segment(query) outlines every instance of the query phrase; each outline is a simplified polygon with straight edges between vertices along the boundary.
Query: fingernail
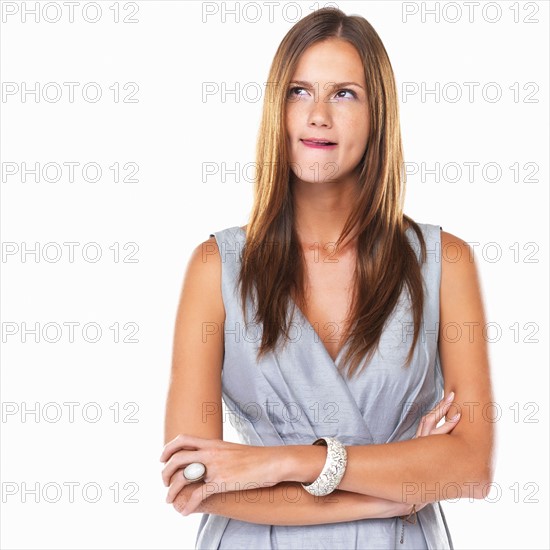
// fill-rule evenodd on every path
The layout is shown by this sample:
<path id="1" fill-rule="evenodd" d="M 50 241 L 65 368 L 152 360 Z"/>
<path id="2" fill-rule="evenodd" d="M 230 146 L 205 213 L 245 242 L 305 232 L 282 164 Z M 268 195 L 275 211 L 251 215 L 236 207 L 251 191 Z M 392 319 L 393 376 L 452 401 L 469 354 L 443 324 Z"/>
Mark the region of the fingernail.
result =
<path id="1" fill-rule="evenodd" d="M 449 402 L 453 400 L 454 396 L 454 391 L 451 391 L 449 395 L 447 396 L 446 401 Z"/>
<path id="2" fill-rule="evenodd" d="M 449 420 L 453 421 L 458 420 L 458 417 L 459 419 L 461 413 L 458 413 L 456 414 Z"/>

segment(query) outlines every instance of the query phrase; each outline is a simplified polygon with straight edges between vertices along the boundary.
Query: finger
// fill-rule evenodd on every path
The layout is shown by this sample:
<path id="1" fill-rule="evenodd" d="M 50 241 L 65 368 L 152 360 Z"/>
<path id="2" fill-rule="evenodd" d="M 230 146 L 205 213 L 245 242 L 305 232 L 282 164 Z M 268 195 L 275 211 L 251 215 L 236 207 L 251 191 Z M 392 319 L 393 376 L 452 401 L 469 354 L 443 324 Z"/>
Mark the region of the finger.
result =
<path id="1" fill-rule="evenodd" d="M 417 438 L 422 436 L 423 425 L 425 421 L 425 418 L 423 417 L 422 416 L 417 427 L 417 430 L 415 434 L 414 438 Z"/>
<path id="2" fill-rule="evenodd" d="M 177 512 L 180 513 L 187 503 L 188 499 L 188 497 L 183 490 L 176 497 L 172 503 L 172 505 Z"/>
<path id="3" fill-rule="evenodd" d="M 420 424 L 421 430 L 421 437 L 429 435 L 432 430 L 434 429 L 436 424 L 437 424 L 435 411 L 431 411 L 425 415 L 422 419 L 421 426 Z"/>
<path id="4" fill-rule="evenodd" d="M 424 415 L 419 423 L 415 437 L 419 437 L 429 435 L 431 429 L 435 427 L 441 418 L 445 415 L 453 401 L 454 396 L 454 392 L 451 392 L 446 398 L 442 398 L 429 412 Z M 426 424 L 429 418 L 436 421 L 435 422 Z"/>
<path id="5" fill-rule="evenodd" d="M 421 425 L 421 436 L 425 436 L 429 435 L 436 426 L 440 420 L 444 417 L 452 403 L 453 402 L 447 401 L 435 407 L 430 411 L 423 417 L 423 421 Z"/>
<path id="6" fill-rule="evenodd" d="M 449 433 L 455 428 L 458 423 L 460 419 L 460 413 L 457 413 L 454 417 L 448 420 L 441 426 L 433 430 L 430 435 L 445 434 Z"/>
<path id="7" fill-rule="evenodd" d="M 440 411 L 447 410 L 448 410 L 448 407 L 453 403 L 454 397 L 454 391 L 451 391 L 447 396 L 440 400 L 437 404 L 432 410 L 436 415 L 440 415 L 439 420 L 443 416 Z"/>
<path id="8" fill-rule="evenodd" d="M 452 403 L 452 398 L 450 401 L 448 398 L 444 400 L 441 400 L 431 412 L 434 416 L 436 421 L 435 423 L 439 422 L 445 415 Z"/>
<path id="9" fill-rule="evenodd" d="M 188 501 L 181 511 L 182 515 L 186 516 L 196 511 L 198 507 L 204 499 L 203 494 L 203 487 L 207 484 L 201 484 L 197 489 L 192 492 L 190 497 Z"/>
<path id="10" fill-rule="evenodd" d="M 194 462 L 204 462 L 199 451 L 178 451 L 170 457 L 170 458 L 163 469 L 161 475 L 165 486 L 168 486 L 170 479 L 178 469 L 182 469 Z"/>
<path id="11" fill-rule="evenodd" d="M 184 448 L 196 449 L 202 446 L 206 440 L 202 438 L 197 437 L 184 434 L 180 434 L 165 445 L 162 452 L 160 459 L 161 462 L 166 462 L 174 452 L 176 452 Z"/>
<path id="12" fill-rule="evenodd" d="M 423 437 L 426 431 L 425 426 L 425 424 L 427 420 L 427 416 L 423 416 L 420 420 L 415 437 Z"/>
<path id="13" fill-rule="evenodd" d="M 438 419 L 435 412 L 431 412 L 423 417 L 423 422 L 421 426 L 421 436 L 428 436 L 435 428 L 438 422 Z"/>
<path id="14" fill-rule="evenodd" d="M 183 470 L 181 469 L 176 471 L 174 475 L 170 479 L 170 484 L 166 499 L 166 503 L 172 503 L 185 486 L 190 482 L 185 479 L 183 475 Z"/>
<path id="15" fill-rule="evenodd" d="M 430 431 L 425 429 L 425 425 L 428 419 L 428 414 L 421 417 L 419 424 L 417 428 L 417 431 L 415 435 L 415 438 L 420 437 L 422 437 L 426 431 Z"/>

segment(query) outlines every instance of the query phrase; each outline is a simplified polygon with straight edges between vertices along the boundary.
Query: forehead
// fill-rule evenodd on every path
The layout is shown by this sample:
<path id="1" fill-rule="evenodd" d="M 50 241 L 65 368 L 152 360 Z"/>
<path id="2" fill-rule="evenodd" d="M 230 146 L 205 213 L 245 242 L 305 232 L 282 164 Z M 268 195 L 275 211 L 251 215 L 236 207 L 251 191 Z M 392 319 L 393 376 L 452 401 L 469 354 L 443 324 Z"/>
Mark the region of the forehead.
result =
<path id="1" fill-rule="evenodd" d="M 355 81 L 362 85 L 365 81 L 364 70 L 359 53 L 351 43 L 340 39 L 329 39 L 314 44 L 307 48 L 301 56 L 299 60 L 292 78 L 298 80 L 313 82 L 336 82 Z"/>

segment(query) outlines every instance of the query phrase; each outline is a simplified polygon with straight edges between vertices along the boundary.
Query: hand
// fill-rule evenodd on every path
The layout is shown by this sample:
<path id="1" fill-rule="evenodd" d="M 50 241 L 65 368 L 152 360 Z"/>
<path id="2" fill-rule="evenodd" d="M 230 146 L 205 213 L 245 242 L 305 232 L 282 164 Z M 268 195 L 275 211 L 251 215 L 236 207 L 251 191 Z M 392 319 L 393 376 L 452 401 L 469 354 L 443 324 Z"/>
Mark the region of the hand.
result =
<path id="1" fill-rule="evenodd" d="M 252 446 L 228 442 L 218 439 L 208 439 L 181 434 L 165 445 L 160 460 L 166 464 L 162 472 L 163 483 L 170 488 L 166 500 L 170 504 L 186 486 L 196 483 L 197 487 L 190 495 L 184 507 L 179 510 L 184 516 L 196 510 L 203 500 L 212 494 L 217 493 L 272 486 L 281 481 L 277 476 L 279 459 L 275 446 Z M 183 477 L 183 470 L 189 463 L 200 462 L 206 466 L 206 472 L 200 483 L 189 481 Z"/>
<path id="2" fill-rule="evenodd" d="M 437 423 L 446 415 L 453 400 L 454 396 L 454 392 L 451 392 L 446 399 L 442 399 L 433 409 L 423 416 L 418 426 L 416 434 L 413 439 L 418 437 L 450 433 L 457 424 L 460 419 L 460 413 L 449 419 L 440 427 L 436 428 Z"/>
<path id="3" fill-rule="evenodd" d="M 456 415 L 453 419 L 448 419 L 443 425 L 438 428 L 435 427 L 441 419 L 448 412 L 449 408 L 453 401 L 454 396 L 454 392 L 451 392 L 446 399 L 442 399 L 435 407 L 423 416 L 418 426 L 417 431 L 413 439 L 426 436 L 450 433 L 457 424 L 460 419 L 460 414 Z M 396 502 L 393 516 L 408 516 L 411 512 L 413 504 L 417 507 L 414 509 L 418 512 L 428 504 L 428 502 L 414 502 L 410 503 L 400 502 Z"/>

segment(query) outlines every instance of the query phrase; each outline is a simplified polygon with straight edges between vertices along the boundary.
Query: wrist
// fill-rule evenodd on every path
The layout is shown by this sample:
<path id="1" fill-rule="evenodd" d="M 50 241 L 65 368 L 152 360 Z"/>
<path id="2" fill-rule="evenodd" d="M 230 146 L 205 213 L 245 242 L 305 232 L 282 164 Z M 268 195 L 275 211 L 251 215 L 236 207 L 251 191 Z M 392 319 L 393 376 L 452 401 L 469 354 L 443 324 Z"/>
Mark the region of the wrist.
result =
<path id="1" fill-rule="evenodd" d="M 323 468 L 326 461 L 327 447 L 316 445 L 287 445 L 281 447 L 281 459 L 277 465 L 278 472 L 279 482 L 286 481 L 291 481 L 303 483 L 310 483 L 317 479 Z"/>
<path id="2" fill-rule="evenodd" d="M 402 518 L 405 518 L 409 516 L 414 512 L 413 507 L 414 505 L 414 509 L 418 510 L 419 509 L 419 505 L 414 502 L 408 503 L 404 502 L 400 502 L 400 510 L 398 514 L 396 514 Z"/>
<path id="3" fill-rule="evenodd" d="M 407 516 L 412 509 L 412 504 L 408 504 L 400 501 L 394 501 L 378 497 L 351 492 L 350 494 L 355 496 L 354 502 L 357 513 L 357 519 L 384 518 L 390 518 Z"/>

